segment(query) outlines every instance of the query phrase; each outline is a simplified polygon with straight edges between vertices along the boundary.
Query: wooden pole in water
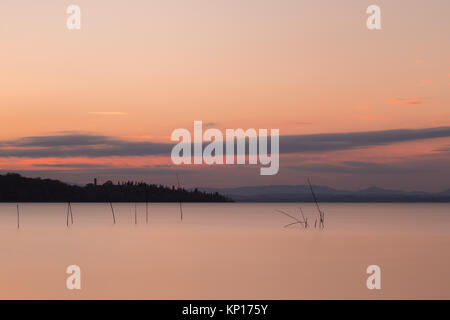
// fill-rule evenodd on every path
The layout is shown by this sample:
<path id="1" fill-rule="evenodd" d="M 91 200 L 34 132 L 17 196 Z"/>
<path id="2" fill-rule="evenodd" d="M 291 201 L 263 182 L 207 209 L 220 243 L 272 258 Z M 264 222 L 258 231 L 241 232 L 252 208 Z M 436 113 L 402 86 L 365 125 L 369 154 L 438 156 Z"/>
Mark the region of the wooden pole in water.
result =
<path id="1" fill-rule="evenodd" d="M 69 224 L 69 209 L 70 203 L 69 201 L 67 206 L 66 221 L 66 225 L 68 228 Z"/>
<path id="2" fill-rule="evenodd" d="M 183 219 L 183 214 L 182 203 L 180 199 L 179 203 L 180 211 L 180 218 L 182 222 Z M 178 189 L 181 190 L 181 186 L 178 174 L 176 174 L 178 186 Z"/>
<path id="3" fill-rule="evenodd" d="M 146 202 L 146 224 L 148 224 L 148 202 Z"/>
<path id="4" fill-rule="evenodd" d="M 70 214 L 71 218 L 71 224 L 73 224 L 73 214 L 71 204 L 69 201 Z"/>
<path id="5" fill-rule="evenodd" d="M 182 222 L 183 219 L 183 212 L 181 200 L 179 204 L 180 208 L 180 218 Z"/>
<path id="6" fill-rule="evenodd" d="M 110 203 L 111 211 L 112 211 L 113 223 L 116 224 L 115 214 L 114 211 L 113 207 L 112 202 L 108 202 Z"/>
<path id="7" fill-rule="evenodd" d="M 17 215 L 17 227 L 19 230 L 20 226 L 20 221 L 19 208 L 19 204 L 16 205 Z"/>
<path id="8" fill-rule="evenodd" d="M 73 214 L 70 201 L 69 200 L 67 207 L 66 225 L 68 228 L 69 224 L 69 216 L 70 214 L 71 224 L 73 224 Z"/>
<path id="9" fill-rule="evenodd" d="M 135 224 L 137 224 L 137 202 L 135 202 Z"/>

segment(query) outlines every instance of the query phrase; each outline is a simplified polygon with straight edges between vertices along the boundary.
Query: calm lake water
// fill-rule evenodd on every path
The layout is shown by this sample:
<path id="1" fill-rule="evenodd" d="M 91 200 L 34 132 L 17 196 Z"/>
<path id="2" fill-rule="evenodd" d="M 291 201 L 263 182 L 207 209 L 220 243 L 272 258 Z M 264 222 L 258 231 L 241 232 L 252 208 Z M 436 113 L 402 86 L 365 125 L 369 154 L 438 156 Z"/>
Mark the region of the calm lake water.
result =
<path id="1" fill-rule="evenodd" d="M 148 224 L 146 224 L 146 203 L 113 203 L 116 222 L 114 226 L 110 205 L 106 203 L 72 203 L 74 223 L 67 227 L 67 203 L 29 203 L 19 204 L 20 229 L 17 229 L 16 204 L 2 203 L 0 209 L 0 298 L 113 299 L 248 299 L 385 298 L 450 298 L 450 204 L 325 203 L 320 205 L 325 214 L 325 229 L 321 231 L 313 227 L 318 213 L 313 203 L 271 203 L 183 204 L 183 222 L 180 221 L 179 204 L 148 203 Z M 82 290 L 68 290 L 66 286 L 66 267 L 73 264 L 80 265 L 82 272 Z M 382 290 L 368 290 L 366 286 L 366 267 L 373 264 L 380 265 L 382 272 Z M 300 219 L 300 206 L 312 227 L 306 230 L 298 225 L 288 228 L 282 227 L 294 220 L 276 211 L 281 210 Z"/>
<path id="2" fill-rule="evenodd" d="M 319 205 L 326 214 L 326 230 L 330 231 L 353 232 L 383 232 L 387 231 L 400 232 L 404 231 L 413 232 L 450 232 L 450 204 L 444 203 L 326 203 Z M 314 203 L 220 203 L 205 204 L 193 203 L 186 203 L 181 205 L 183 210 L 183 224 L 186 228 L 200 226 L 227 229 L 241 228 L 281 230 L 284 225 L 295 221 L 279 212 L 279 210 L 301 219 L 300 207 L 312 228 L 318 215 Z M 54 228 L 65 227 L 67 223 L 67 203 L 20 203 L 19 208 L 19 215 L 20 225 L 22 230 L 41 228 Z M 112 211 L 109 203 L 71 203 L 74 222 L 72 228 L 76 228 L 113 225 Z M 180 225 L 180 208 L 178 203 L 148 203 L 148 227 Z M 117 228 L 133 225 L 141 226 L 146 224 L 146 203 L 113 203 Z M 16 204 L 4 203 L 0 205 L 0 229 L 17 229 L 17 213 Z M 294 226 L 288 229 L 304 229 L 300 226 Z"/>

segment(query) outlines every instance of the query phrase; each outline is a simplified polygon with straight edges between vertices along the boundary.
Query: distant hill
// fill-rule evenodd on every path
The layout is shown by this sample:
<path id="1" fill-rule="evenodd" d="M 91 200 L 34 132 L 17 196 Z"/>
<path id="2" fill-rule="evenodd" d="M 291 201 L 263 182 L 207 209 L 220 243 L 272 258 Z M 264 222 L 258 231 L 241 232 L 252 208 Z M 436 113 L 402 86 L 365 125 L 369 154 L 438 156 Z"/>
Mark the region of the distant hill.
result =
<path id="1" fill-rule="evenodd" d="M 446 195 L 450 196 L 450 189 L 446 190 L 445 190 L 439 193 L 441 195 Z"/>
<path id="2" fill-rule="evenodd" d="M 339 190 L 326 186 L 312 186 L 320 202 L 450 202 L 450 189 L 439 193 L 430 193 L 419 191 L 412 191 L 390 190 L 374 187 L 355 191 Z M 217 192 L 239 202 L 312 202 L 313 200 L 309 185 L 269 185 L 267 186 L 251 186 L 231 188 L 199 188 L 199 190 L 210 192 Z"/>
<path id="3" fill-rule="evenodd" d="M 34 178 L 27 178 L 15 173 L 9 173 L 5 175 L 0 175 L 0 202 L 107 202 L 177 202 L 229 202 L 231 200 L 214 192 L 204 192 L 196 190 L 188 190 L 176 188 L 130 181 L 116 184 L 109 181 L 101 185 L 89 184 L 85 186 L 70 185 L 57 180 Z"/>

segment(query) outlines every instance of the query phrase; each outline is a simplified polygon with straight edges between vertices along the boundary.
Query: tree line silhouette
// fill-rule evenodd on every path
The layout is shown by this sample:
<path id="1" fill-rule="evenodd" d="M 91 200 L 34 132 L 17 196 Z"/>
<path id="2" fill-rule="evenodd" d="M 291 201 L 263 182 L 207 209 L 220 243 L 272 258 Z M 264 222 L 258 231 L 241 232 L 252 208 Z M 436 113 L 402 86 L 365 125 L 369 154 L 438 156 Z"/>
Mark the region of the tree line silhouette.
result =
<path id="1" fill-rule="evenodd" d="M 115 184 L 110 180 L 100 185 L 90 183 L 85 186 L 69 185 L 58 180 L 35 178 L 28 178 L 16 173 L 9 173 L 5 175 L 0 175 L 0 202 L 231 202 L 232 200 L 223 196 L 216 192 L 212 193 L 198 191 L 197 189 L 189 190 L 179 187 L 172 186 L 172 187 L 141 182 L 128 181 Z"/>

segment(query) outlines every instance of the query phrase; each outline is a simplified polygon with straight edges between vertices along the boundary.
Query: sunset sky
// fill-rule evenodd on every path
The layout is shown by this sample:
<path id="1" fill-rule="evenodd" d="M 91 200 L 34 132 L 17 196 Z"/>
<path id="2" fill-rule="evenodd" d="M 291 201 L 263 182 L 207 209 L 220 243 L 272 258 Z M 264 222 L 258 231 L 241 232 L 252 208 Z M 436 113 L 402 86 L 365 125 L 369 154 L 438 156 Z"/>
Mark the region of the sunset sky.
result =
<path id="1" fill-rule="evenodd" d="M 98 177 L 99 181 L 134 179 L 166 184 L 176 184 L 175 172 L 180 172 L 184 186 L 232 186 L 278 184 L 304 184 L 308 176 L 316 183 L 342 189 L 358 189 L 376 185 L 380 187 L 409 190 L 440 191 L 450 188 L 450 1 L 383 0 L 314 0 L 157 0 L 95 0 L 42 0 L 38 1 L 2 0 L 0 4 L 0 172 L 22 172 L 25 176 L 57 178 L 68 182 L 87 183 Z M 193 120 L 199 120 L 223 131 L 227 128 L 280 128 L 280 172 L 274 176 L 260 176 L 258 167 L 249 166 L 173 166 L 170 157 L 170 134 L 177 128 L 193 129 Z M 366 26 L 366 8 L 373 3 L 381 7 L 382 30 L 369 31 Z M 81 6 L 81 30 L 68 30 L 66 9 L 71 3 Z"/>

